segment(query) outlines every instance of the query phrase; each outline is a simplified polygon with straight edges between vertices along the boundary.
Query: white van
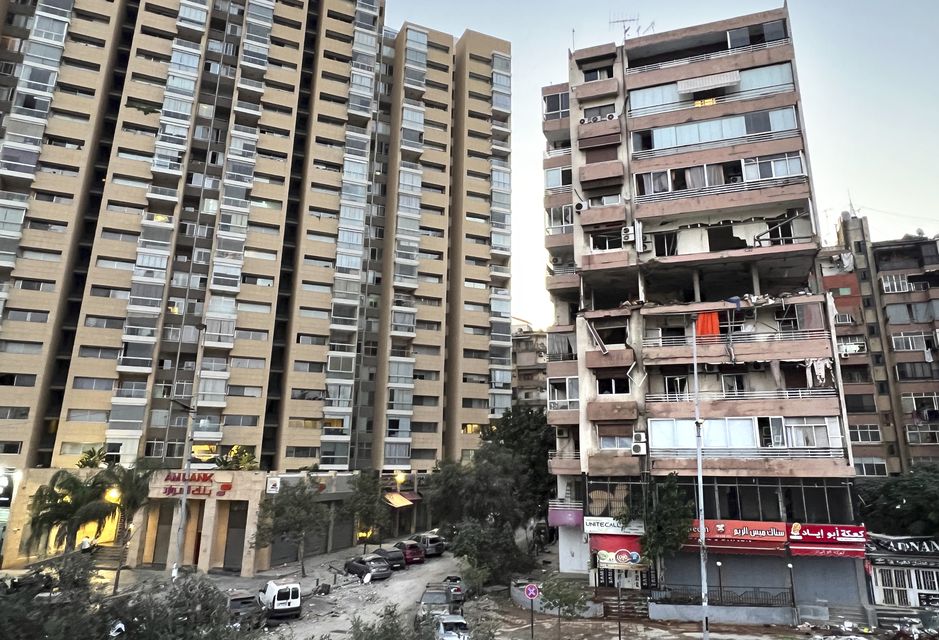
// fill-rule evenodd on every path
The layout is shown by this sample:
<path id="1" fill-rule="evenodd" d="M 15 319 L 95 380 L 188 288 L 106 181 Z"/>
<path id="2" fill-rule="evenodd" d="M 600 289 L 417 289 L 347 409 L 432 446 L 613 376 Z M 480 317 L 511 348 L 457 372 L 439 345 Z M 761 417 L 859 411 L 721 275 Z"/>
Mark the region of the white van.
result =
<path id="1" fill-rule="evenodd" d="M 269 617 L 292 616 L 299 618 L 301 611 L 300 584 L 296 582 L 292 583 L 278 583 L 274 581 L 268 581 L 264 588 L 260 589 L 257 597 L 259 605 L 266 611 Z"/>

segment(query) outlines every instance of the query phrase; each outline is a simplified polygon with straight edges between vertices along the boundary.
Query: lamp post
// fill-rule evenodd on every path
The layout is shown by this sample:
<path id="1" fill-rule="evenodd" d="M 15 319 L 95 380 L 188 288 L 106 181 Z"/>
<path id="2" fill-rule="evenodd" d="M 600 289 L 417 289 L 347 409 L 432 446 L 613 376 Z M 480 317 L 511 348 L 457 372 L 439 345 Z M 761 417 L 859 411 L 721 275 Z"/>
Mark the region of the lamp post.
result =
<path id="1" fill-rule="evenodd" d="M 793 568 L 793 564 L 791 562 L 786 564 L 789 572 L 790 584 L 790 595 L 793 606 L 795 609 L 796 605 Z"/>
<path id="2" fill-rule="evenodd" d="M 702 430 L 703 422 L 700 415 L 700 403 L 697 346 L 697 332 L 696 328 L 697 314 L 691 314 L 692 334 L 693 380 L 694 404 L 694 418 L 696 430 L 696 453 L 698 520 L 701 591 L 702 615 L 702 640 L 709 640 L 708 606 L 707 555 L 705 535 L 704 493 L 703 486 L 703 441 Z"/>
<path id="3" fill-rule="evenodd" d="M 400 494 L 401 486 L 407 478 L 406 474 L 401 469 L 394 471 L 393 478 L 396 484 L 396 492 Z M 400 509 L 395 507 L 395 536 L 400 535 Z"/>
<path id="4" fill-rule="evenodd" d="M 716 565 L 718 570 L 719 590 L 719 598 L 720 604 L 723 604 L 723 590 L 722 567 L 722 562 L 717 560 Z"/>
<path id="5" fill-rule="evenodd" d="M 187 415 L 183 456 L 183 490 L 180 499 L 180 517 L 177 532 L 177 537 L 175 555 L 171 571 L 171 577 L 174 581 L 178 576 L 180 568 L 183 562 L 183 551 L 188 512 L 188 496 L 190 487 L 189 483 L 191 471 L 192 443 L 192 419 L 195 408 L 171 397 L 170 401 L 179 405 L 186 411 Z"/>

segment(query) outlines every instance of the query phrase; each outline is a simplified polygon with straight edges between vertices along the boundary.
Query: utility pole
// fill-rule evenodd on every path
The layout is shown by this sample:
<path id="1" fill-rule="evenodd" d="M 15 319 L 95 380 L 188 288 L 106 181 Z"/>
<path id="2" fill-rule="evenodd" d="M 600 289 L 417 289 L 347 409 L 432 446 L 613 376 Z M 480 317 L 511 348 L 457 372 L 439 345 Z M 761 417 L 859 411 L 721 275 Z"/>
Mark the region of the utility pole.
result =
<path id="1" fill-rule="evenodd" d="M 702 428 L 703 424 L 700 414 L 700 400 L 697 349 L 697 333 L 696 324 L 698 317 L 696 313 L 691 315 L 692 330 L 693 388 L 694 398 L 694 418 L 696 430 L 696 460 L 697 482 L 697 507 L 700 560 L 702 617 L 702 640 L 709 640 L 708 606 L 707 557 L 705 529 L 704 497 L 703 482 L 703 443 Z"/>
<path id="2" fill-rule="evenodd" d="M 190 485 L 192 447 L 192 433 L 194 408 L 174 398 L 169 399 L 186 410 L 187 414 L 186 431 L 184 444 L 183 477 L 183 490 L 180 499 L 180 515 L 177 536 L 175 556 L 171 572 L 171 578 L 175 580 L 183 563 L 183 553 L 188 512 L 188 497 Z"/>

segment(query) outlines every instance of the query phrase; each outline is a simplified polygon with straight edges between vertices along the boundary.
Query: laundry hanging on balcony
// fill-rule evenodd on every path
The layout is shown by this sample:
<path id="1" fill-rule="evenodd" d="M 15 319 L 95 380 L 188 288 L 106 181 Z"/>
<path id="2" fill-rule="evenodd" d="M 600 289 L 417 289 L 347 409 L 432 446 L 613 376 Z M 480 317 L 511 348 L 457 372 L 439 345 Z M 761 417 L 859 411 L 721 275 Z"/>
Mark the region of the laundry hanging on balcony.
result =
<path id="1" fill-rule="evenodd" d="M 710 311 L 708 312 L 703 312 L 698 315 L 696 322 L 696 331 L 698 336 L 715 335 L 719 335 L 720 331 L 719 322 L 719 316 L 717 311 Z"/>

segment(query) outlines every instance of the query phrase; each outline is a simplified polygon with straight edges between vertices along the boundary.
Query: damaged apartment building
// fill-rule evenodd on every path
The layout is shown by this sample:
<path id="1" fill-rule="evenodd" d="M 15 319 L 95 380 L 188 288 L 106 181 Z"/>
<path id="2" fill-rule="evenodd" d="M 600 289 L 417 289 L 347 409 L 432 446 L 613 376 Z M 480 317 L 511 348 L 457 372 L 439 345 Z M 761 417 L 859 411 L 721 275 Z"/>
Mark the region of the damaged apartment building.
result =
<path id="1" fill-rule="evenodd" d="M 690 499 L 695 493 L 695 401 L 693 351 L 697 351 L 700 411 L 704 440 L 704 504 L 709 580 L 772 592 L 782 608 L 825 600 L 833 606 L 858 607 L 866 600 L 862 570 L 863 530 L 855 527 L 849 488 L 854 469 L 837 374 L 837 347 L 831 330 L 834 306 L 813 272 L 820 245 L 788 13 L 785 8 L 569 52 L 568 82 L 542 88 L 548 288 L 556 307 L 555 324 L 548 329 L 548 421 L 556 427 L 557 446 L 548 463 L 558 482 L 558 499 L 550 505 L 550 522 L 559 527 L 560 570 L 583 573 L 597 589 L 665 587 L 656 570 L 666 569 L 671 593 L 700 582 L 696 541 L 661 567 L 651 566 L 640 548 L 645 498 L 657 480 L 675 471 Z M 812 544 L 799 531 L 821 528 L 851 533 Z M 628 527 L 614 520 L 625 511 L 633 517 Z"/>

